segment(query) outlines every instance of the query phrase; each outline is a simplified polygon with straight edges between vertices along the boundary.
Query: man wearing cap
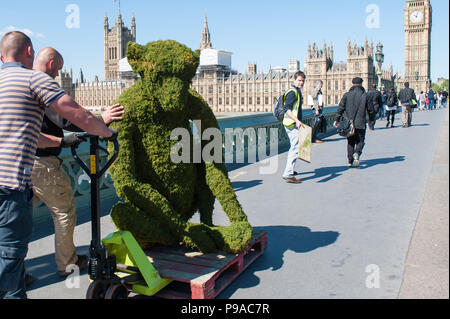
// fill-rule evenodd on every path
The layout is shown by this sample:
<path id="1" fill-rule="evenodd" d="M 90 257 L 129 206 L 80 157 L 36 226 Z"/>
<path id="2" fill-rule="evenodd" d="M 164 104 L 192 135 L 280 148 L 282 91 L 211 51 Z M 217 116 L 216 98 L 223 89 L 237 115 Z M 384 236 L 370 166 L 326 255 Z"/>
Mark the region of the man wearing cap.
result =
<path id="1" fill-rule="evenodd" d="M 362 85 L 363 79 L 357 77 L 352 80 L 353 85 L 350 89 L 349 92 L 345 93 L 339 105 L 334 125 L 336 128 L 342 116 L 350 120 L 354 120 L 354 124 L 356 133 L 352 136 L 347 138 L 348 142 L 347 150 L 348 162 L 348 167 L 358 167 L 359 165 L 360 157 L 365 144 L 366 122 L 366 112 L 369 116 L 369 127 L 374 122 L 375 112 L 372 100 L 367 95 L 366 91 Z"/>

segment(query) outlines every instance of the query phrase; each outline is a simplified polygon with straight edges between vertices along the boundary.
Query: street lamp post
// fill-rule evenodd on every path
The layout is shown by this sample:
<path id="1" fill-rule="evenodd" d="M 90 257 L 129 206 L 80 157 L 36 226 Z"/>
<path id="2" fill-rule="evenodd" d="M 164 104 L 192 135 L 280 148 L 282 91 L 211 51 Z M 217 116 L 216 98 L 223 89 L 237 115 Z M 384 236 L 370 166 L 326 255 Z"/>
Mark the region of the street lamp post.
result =
<path id="1" fill-rule="evenodd" d="M 419 77 L 419 73 L 417 70 L 415 73 L 416 87 L 416 92 L 418 92 L 418 85 Z"/>
<path id="2" fill-rule="evenodd" d="M 383 45 L 379 42 L 376 47 L 375 59 L 377 63 L 378 67 L 377 71 L 378 81 L 378 90 L 381 90 L 382 88 L 382 83 L 381 79 L 382 75 L 382 71 L 381 68 L 384 61 L 384 55 L 382 51 L 383 51 Z"/>

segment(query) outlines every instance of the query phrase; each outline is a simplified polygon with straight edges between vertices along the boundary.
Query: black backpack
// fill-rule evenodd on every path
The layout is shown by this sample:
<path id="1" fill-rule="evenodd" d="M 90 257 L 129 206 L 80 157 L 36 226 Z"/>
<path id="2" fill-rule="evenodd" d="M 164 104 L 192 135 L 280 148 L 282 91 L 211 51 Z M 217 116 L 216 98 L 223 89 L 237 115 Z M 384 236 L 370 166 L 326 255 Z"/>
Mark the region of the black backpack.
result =
<path id="1" fill-rule="evenodd" d="M 285 113 L 284 109 L 285 97 L 288 92 L 295 89 L 293 89 L 291 88 L 286 91 L 277 99 L 276 100 L 274 104 L 274 108 L 273 113 L 274 117 L 276 117 L 278 121 L 282 122 L 284 119 Z"/>
<path id="2" fill-rule="evenodd" d="M 386 105 L 389 107 L 391 107 L 395 105 L 396 105 L 397 101 L 397 98 L 395 93 L 390 93 L 388 97 Z"/>

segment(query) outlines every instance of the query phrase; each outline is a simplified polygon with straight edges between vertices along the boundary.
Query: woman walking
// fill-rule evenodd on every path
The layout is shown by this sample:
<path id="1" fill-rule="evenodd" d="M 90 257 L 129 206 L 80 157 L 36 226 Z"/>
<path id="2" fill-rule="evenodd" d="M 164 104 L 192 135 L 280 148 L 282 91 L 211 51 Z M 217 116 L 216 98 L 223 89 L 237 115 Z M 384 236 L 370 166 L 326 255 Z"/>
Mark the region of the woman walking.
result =
<path id="1" fill-rule="evenodd" d="M 394 87 L 391 87 L 388 94 L 387 93 L 386 112 L 386 118 L 387 122 L 386 127 L 389 127 L 389 123 L 392 128 L 394 122 L 396 110 L 397 110 L 398 98 L 396 93 Z"/>

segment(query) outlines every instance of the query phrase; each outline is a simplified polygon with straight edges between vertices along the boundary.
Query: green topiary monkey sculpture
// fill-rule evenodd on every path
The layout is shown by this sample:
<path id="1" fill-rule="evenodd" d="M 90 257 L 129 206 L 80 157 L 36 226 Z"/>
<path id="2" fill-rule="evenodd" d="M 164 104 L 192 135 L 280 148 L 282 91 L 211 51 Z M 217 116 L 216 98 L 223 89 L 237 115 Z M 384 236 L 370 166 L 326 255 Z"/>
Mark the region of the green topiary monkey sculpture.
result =
<path id="1" fill-rule="evenodd" d="M 178 141 L 170 139 L 171 133 L 175 128 L 186 128 L 193 139 L 189 120 L 201 120 L 201 133 L 208 128 L 218 128 L 218 123 L 211 109 L 198 93 L 190 89 L 189 86 L 199 64 L 199 51 L 194 51 L 174 40 L 152 42 L 144 46 L 129 42 L 127 49 L 128 60 L 134 71 L 140 75 L 140 79 L 131 87 L 123 92 L 117 101 L 125 107 L 124 119 L 112 125 L 119 131 L 118 139 L 121 147 L 119 157 L 110 169 L 117 193 L 124 201 L 116 204 L 111 211 L 112 219 L 118 229 L 130 231 L 145 250 L 155 243 L 170 244 L 182 242 L 186 246 L 205 252 L 212 252 L 220 250 L 230 253 L 238 253 L 247 248 L 252 236 L 252 228 L 236 197 L 228 176 L 227 169 L 223 163 L 173 163 L 170 156 L 172 148 Z M 212 215 L 216 197 L 230 221 L 230 226 L 213 226 Z M 198 210 L 201 224 L 190 223 L 190 219 Z"/>

